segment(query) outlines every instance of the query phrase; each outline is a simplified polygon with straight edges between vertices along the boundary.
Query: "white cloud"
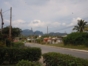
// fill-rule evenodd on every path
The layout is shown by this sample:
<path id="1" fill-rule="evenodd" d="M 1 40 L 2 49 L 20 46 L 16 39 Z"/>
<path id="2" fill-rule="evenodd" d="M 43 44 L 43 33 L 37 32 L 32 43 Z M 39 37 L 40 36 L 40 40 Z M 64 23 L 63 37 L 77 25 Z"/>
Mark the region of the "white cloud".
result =
<path id="1" fill-rule="evenodd" d="M 5 10 L 10 8 L 8 7 L 13 7 L 12 14 L 13 12 L 14 17 L 12 17 L 13 19 L 13 26 L 23 28 L 21 29 L 26 29 L 32 27 L 33 27 L 37 30 L 41 28 L 41 30 L 44 30 L 46 26 L 50 26 L 52 29 L 50 30 L 53 30 L 59 27 L 59 28 L 63 28 L 61 27 L 65 28 L 67 26 L 73 26 L 77 24 L 77 20 L 81 18 L 76 18 L 79 17 L 80 17 L 86 20 L 88 17 L 87 12 L 88 14 L 88 9 L 87 4 L 88 6 L 88 0 L 40 0 L 42 1 L 38 0 L 2 0 L 1 3 L 3 4 L 0 4 L 0 8 L 3 8 Z M 6 14 L 9 14 L 9 12 L 7 13 L 6 11 Z M 8 21 L 7 20 L 8 24 L 9 24 L 9 21 Z M 6 19 L 8 18 L 4 18 L 4 20 Z M 34 20 L 37 19 L 39 20 Z M 9 20 L 9 17 L 8 19 Z"/>
<path id="2" fill-rule="evenodd" d="M 35 27 L 33 28 L 39 27 L 43 27 L 47 24 L 43 22 L 42 22 L 39 20 L 34 20 L 30 22 L 29 25 L 31 27 Z"/>
<path id="3" fill-rule="evenodd" d="M 66 23 L 62 23 L 63 26 L 66 26 Z"/>
<path id="4" fill-rule="evenodd" d="M 53 23 L 49 22 L 43 22 L 39 20 L 33 20 L 33 22 L 32 20 L 30 24 L 29 22 L 29 26 L 36 28 L 39 27 L 41 28 L 49 26 L 56 27 L 60 26 L 60 23 L 58 22 L 51 22 Z"/>
<path id="5" fill-rule="evenodd" d="M 9 7 L 13 6 L 9 3 L 10 2 L 5 1 L 4 4 Z"/>
<path id="6" fill-rule="evenodd" d="M 73 26 L 77 25 L 78 21 L 79 20 L 83 19 L 79 17 L 75 18 L 73 18 L 72 22 L 67 26 Z"/>
<path id="7" fill-rule="evenodd" d="M 81 20 L 83 18 L 78 17 L 77 20 Z"/>
<path id="8" fill-rule="evenodd" d="M 15 25 L 20 24 L 24 24 L 26 22 L 23 20 L 19 19 L 14 21 L 13 20 L 13 24 L 17 24 Z"/>
<path id="9" fill-rule="evenodd" d="M 20 19 L 16 20 L 15 19 L 12 23 L 13 28 L 14 27 L 18 27 L 23 29 L 23 27 L 24 29 L 27 24 L 25 24 L 25 21 Z"/>

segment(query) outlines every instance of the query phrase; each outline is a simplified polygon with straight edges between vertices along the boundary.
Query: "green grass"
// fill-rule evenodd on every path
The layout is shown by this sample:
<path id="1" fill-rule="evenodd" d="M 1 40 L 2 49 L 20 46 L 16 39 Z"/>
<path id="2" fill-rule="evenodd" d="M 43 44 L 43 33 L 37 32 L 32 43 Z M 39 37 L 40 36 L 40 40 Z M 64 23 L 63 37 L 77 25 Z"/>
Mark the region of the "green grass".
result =
<path id="1" fill-rule="evenodd" d="M 17 66 L 15 65 L 0 65 L 1 66 Z"/>
<path id="2" fill-rule="evenodd" d="M 77 49 L 84 50 L 88 50 L 88 47 L 87 47 L 83 45 L 74 46 L 72 45 L 65 45 L 62 43 L 60 44 L 44 44 L 46 45 L 53 46 L 66 48 Z"/>

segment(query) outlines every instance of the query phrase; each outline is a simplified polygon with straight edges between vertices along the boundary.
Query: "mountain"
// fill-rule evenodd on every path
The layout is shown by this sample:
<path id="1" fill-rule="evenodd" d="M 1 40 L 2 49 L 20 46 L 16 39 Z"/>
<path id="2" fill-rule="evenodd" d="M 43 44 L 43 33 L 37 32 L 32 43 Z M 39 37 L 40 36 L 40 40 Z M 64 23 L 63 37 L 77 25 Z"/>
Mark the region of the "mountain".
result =
<path id="1" fill-rule="evenodd" d="M 21 34 L 25 36 L 34 35 L 45 35 L 47 34 L 42 34 L 44 33 L 40 31 L 36 31 L 32 32 L 34 31 L 27 29 L 24 30 L 23 29 Z M 57 33 L 52 32 L 47 35 L 53 36 L 63 36 L 68 34 L 66 33 L 61 33 L 57 32 Z"/>
<path id="2" fill-rule="evenodd" d="M 24 29 L 26 30 L 22 30 L 21 34 L 25 36 L 32 35 L 33 35 L 33 31 L 28 29 Z"/>
<path id="3" fill-rule="evenodd" d="M 43 35 L 43 32 L 39 31 L 35 31 L 34 34 L 35 35 Z"/>
<path id="4" fill-rule="evenodd" d="M 66 33 L 61 33 L 57 32 L 57 33 L 52 32 L 50 33 L 49 34 L 49 35 L 54 36 L 63 36 L 68 34 Z"/>
<path id="5" fill-rule="evenodd" d="M 34 31 L 27 29 L 24 30 L 23 29 L 21 34 L 25 36 L 34 35 L 43 35 L 43 32 L 39 31 L 32 32 Z"/>

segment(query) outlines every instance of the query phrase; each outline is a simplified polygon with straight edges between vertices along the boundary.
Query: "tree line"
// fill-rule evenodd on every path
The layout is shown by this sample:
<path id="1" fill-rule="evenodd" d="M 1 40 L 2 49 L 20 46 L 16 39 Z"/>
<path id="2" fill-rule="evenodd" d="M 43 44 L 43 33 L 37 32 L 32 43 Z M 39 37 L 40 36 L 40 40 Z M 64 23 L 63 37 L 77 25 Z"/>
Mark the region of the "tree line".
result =
<path id="1" fill-rule="evenodd" d="M 88 22 L 85 21 L 81 19 L 82 20 L 78 20 L 78 22 L 76 26 L 74 26 L 73 30 L 76 30 L 78 32 L 73 32 L 67 35 L 68 36 L 63 38 L 64 45 L 75 45 L 75 46 L 79 45 L 83 45 L 88 47 Z"/>

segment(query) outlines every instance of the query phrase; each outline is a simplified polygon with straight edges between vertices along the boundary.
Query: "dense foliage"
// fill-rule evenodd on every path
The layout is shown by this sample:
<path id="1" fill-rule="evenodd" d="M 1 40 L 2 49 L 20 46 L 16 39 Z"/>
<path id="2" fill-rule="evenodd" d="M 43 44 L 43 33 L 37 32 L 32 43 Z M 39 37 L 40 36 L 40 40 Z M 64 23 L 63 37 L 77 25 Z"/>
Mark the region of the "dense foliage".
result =
<path id="1" fill-rule="evenodd" d="M 0 32 L 0 47 L 6 47 L 7 45 L 7 47 L 11 46 L 11 41 L 8 39 L 6 34 L 1 34 Z"/>
<path id="2" fill-rule="evenodd" d="M 12 45 L 12 47 L 19 48 L 25 48 L 25 47 L 24 43 L 20 42 L 13 42 Z"/>
<path id="3" fill-rule="evenodd" d="M 63 41 L 65 45 L 70 45 L 68 44 L 75 45 L 83 45 L 88 46 L 88 33 L 84 33 L 74 32 L 76 33 L 72 33 L 67 36 L 68 37 L 63 38 Z"/>
<path id="4" fill-rule="evenodd" d="M 41 66 L 41 64 L 37 62 L 33 62 L 26 60 L 22 60 L 20 61 L 15 65 L 18 66 Z"/>
<path id="5" fill-rule="evenodd" d="M 28 61 L 29 60 L 23 60 L 19 61 L 16 65 L 17 66 L 33 66 L 33 63 Z"/>
<path id="6" fill-rule="evenodd" d="M 0 48 L 0 64 L 14 64 L 23 59 L 24 60 L 34 61 L 38 61 L 40 59 L 41 55 L 41 49 L 39 48 L 23 48 L 25 49 L 19 48 L 21 49 L 17 48 L 19 49 L 15 48 Z"/>
<path id="7" fill-rule="evenodd" d="M 20 35 L 21 31 L 21 29 L 19 28 L 12 28 L 12 33 L 11 31 L 12 38 L 17 37 Z M 8 37 L 9 35 L 9 27 L 5 27 L 4 29 L 3 27 L 3 34 L 7 35 Z"/>
<path id="8" fill-rule="evenodd" d="M 5 27 L 4 29 L 3 27 L 3 32 L 1 33 L 0 31 L 0 47 L 8 47 L 12 46 L 12 39 L 14 39 L 14 38 L 19 36 L 21 32 L 21 29 L 19 28 L 12 28 L 11 36 L 11 40 L 9 37 L 9 27 Z"/>
<path id="9" fill-rule="evenodd" d="M 51 53 L 46 53 L 43 55 L 44 61 L 46 64 L 46 66 L 88 66 L 88 60 L 83 59 L 70 56 L 71 55 L 67 55 L 58 53 L 50 52 Z"/>

